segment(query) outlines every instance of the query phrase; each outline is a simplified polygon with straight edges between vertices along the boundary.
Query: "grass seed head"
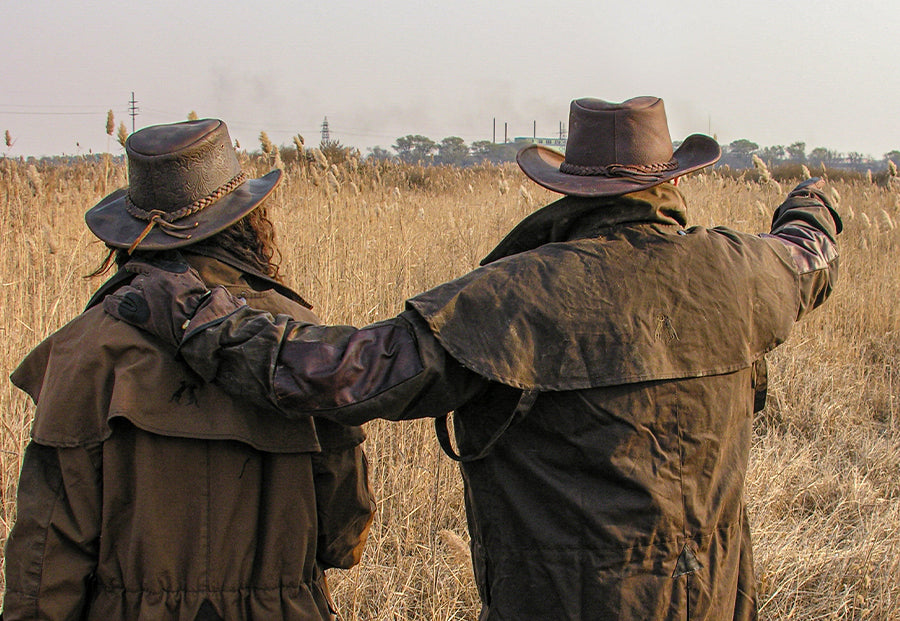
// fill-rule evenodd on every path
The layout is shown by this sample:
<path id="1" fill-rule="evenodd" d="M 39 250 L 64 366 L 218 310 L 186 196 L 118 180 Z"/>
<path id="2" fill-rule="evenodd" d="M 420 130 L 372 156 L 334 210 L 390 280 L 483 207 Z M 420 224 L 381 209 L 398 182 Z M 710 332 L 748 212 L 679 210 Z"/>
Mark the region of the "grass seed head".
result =
<path id="1" fill-rule="evenodd" d="M 44 236 L 48 251 L 49 254 L 55 254 L 59 251 L 59 246 L 57 242 L 56 237 L 52 229 L 49 225 L 45 224 L 43 228 L 44 230 Z"/>
<path id="2" fill-rule="evenodd" d="M 284 163 L 282 159 L 280 154 L 280 150 L 277 146 L 273 148 L 274 154 L 273 166 L 278 169 L 285 169 Z"/>
<path id="3" fill-rule="evenodd" d="M 835 186 L 830 186 L 830 192 L 832 201 L 834 204 L 834 206 L 838 206 L 841 201 L 841 197 L 838 191 Z"/>
<path id="4" fill-rule="evenodd" d="M 120 122 L 117 133 L 117 141 L 123 149 L 125 147 L 125 143 L 128 137 L 128 131 L 124 123 L 125 122 Z"/>
<path id="5" fill-rule="evenodd" d="M 446 547 L 453 562 L 457 567 L 468 569 L 471 565 L 471 555 L 469 547 L 463 538 L 453 531 L 444 529 L 438 532 L 438 536 L 442 544 Z"/>
<path id="6" fill-rule="evenodd" d="M 336 193 L 340 193 L 341 189 L 341 183 L 337 179 L 333 172 L 329 170 L 326 176 L 327 181 L 332 190 Z"/>
<path id="7" fill-rule="evenodd" d="M 532 201 L 532 196 L 524 185 L 520 185 L 518 189 L 520 198 L 527 204 L 531 205 Z"/>
<path id="8" fill-rule="evenodd" d="M 770 171 L 764 161 L 756 154 L 752 154 L 752 161 L 755 169 L 759 172 L 762 177 L 769 178 L 771 177 Z"/>
<path id="9" fill-rule="evenodd" d="M 322 170 L 329 168 L 329 164 L 327 158 L 321 149 L 316 148 L 311 150 L 315 162 Z"/>
<path id="10" fill-rule="evenodd" d="M 265 131 L 261 131 L 259 135 L 259 139 L 261 147 L 262 152 L 267 155 L 271 155 L 274 148 L 273 144 Z"/>

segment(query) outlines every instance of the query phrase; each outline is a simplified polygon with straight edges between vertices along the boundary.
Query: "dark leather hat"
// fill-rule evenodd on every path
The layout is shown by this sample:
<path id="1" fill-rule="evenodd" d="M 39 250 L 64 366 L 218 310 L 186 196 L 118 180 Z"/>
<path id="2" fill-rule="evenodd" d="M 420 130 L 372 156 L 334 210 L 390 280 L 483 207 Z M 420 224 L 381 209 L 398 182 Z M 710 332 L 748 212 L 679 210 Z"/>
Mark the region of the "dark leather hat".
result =
<path id="1" fill-rule="evenodd" d="M 696 134 L 687 137 L 674 153 L 667 123 L 663 101 L 655 97 L 637 97 L 621 103 L 612 103 L 597 99 L 585 98 L 572 101 L 570 110 L 569 133 L 565 155 L 542 145 L 531 145 L 518 152 L 517 161 L 524 173 L 538 184 L 562 194 L 585 197 L 614 196 L 645 189 L 712 164 L 720 158 L 721 150 L 716 141 L 706 135 Z"/>
<path id="2" fill-rule="evenodd" d="M 86 224 L 95 235 L 112 247 L 145 250 L 158 250 L 183 247 L 209 237 L 240 220 L 270 194 L 281 179 L 282 170 L 275 170 L 258 179 L 248 179 L 241 169 L 225 123 L 215 118 L 144 127 L 127 138 L 125 148 L 128 162 L 129 186 L 107 196 L 85 214 Z"/>

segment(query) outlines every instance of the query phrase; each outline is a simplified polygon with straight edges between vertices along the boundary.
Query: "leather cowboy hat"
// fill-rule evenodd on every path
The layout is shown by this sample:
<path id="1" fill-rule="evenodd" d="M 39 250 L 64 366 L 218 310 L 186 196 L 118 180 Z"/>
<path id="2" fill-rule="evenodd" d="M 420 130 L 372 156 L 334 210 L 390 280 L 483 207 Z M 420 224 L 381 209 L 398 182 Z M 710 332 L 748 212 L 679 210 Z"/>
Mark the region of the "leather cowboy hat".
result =
<path id="1" fill-rule="evenodd" d="M 249 179 L 242 170 L 224 122 L 215 118 L 145 127 L 130 135 L 125 143 L 128 164 L 129 186 L 109 194 L 85 214 L 88 228 L 109 246 L 134 250 L 158 250 L 182 247 L 212 236 L 238 221 L 260 204 L 274 189 L 281 179 L 282 171 L 277 169 L 257 179 Z"/>
<path id="2" fill-rule="evenodd" d="M 553 191 L 572 196 L 591 197 L 620 195 L 651 187 L 714 163 L 722 153 L 717 141 L 698 133 L 687 137 L 674 153 L 666 118 L 663 100 L 655 97 L 636 97 L 621 103 L 612 103 L 597 99 L 587 98 L 572 101 L 570 110 L 569 133 L 565 154 L 541 145 L 531 145 L 519 151 L 517 161 L 524 173 L 535 182 Z"/>

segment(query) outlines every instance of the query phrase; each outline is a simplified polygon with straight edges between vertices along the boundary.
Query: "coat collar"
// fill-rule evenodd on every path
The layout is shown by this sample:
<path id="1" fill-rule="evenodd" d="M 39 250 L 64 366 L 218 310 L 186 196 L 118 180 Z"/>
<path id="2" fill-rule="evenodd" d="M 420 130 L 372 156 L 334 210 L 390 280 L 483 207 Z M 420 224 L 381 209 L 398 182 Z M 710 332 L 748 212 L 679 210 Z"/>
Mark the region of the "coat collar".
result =
<path id="1" fill-rule="evenodd" d="M 308 309 L 312 309 L 312 305 L 288 287 L 248 265 L 224 250 L 209 248 L 182 249 L 183 259 L 199 272 L 202 279 L 209 285 L 218 285 L 233 284 L 243 280 L 254 289 L 261 290 L 271 289 Z M 128 284 L 134 277 L 134 273 L 120 269 L 95 292 L 86 306 L 86 310 L 100 303 L 107 295 Z"/>
<path id="2" fill-rule="evenodd" d="M 482 266 L 502 258 L 537 248 L 545 244 L 595 236 L 604 228 L 623 225 L 651 223 L 683 227 L 687 224 L 685 199 L 674 185 L 666 183 L 637 192 L 621 196 L 590 198 L 567 196 L 548 205 L 525 218 L 480 262 Z"/>

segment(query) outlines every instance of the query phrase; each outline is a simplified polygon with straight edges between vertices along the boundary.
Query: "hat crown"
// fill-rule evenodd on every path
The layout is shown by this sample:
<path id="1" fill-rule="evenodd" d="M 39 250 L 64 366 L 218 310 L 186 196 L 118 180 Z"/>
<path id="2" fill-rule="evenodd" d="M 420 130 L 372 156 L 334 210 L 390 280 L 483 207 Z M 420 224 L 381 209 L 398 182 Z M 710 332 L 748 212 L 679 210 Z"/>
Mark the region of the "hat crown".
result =
<path id="1" fill-rule="evenodd" d="M 636 97 L 620 103 L 613 103 L 598 99 L 585 98 L 572 101 L 570 109 L 569 134 L 564 160 L 571 165 L 586 167 L 600 167 L 613 165 L 630 166 L 651 166 L 666 163 L 672 159 L 673 151 L 671 139 L 668 128 L 663 100 L 658 97 Z"/>
<path id="2" fill-rule="evenodd" d="M 128 195 L 134 205 L 146 211 L 158 210 L 170 213 L 186 207 L 214 193 L 242 171 L 224 122 L 213 118 L 147 127 L 134 133 L 126 140 L 125 147 L 128 161 L 129 179 Z"/>
<path id="3" fill-rule="evenodd" d="M 598 99 L 587 98 L 571 101 L 569 137 L 564 154 L 538 144 L 529 145 L 517 153 L 517 162 L 527 176 L 548 189 L 572 196 L 593 197 L 621 195 L 651 187 L 712 164 L 721 156 L 721 150 L 715 139 L 699 134 L 688 135 L 674 152 L 667 124 L 663 101 L 656 97 L 636 97 L 620 103 L 612 103 Z"/>

